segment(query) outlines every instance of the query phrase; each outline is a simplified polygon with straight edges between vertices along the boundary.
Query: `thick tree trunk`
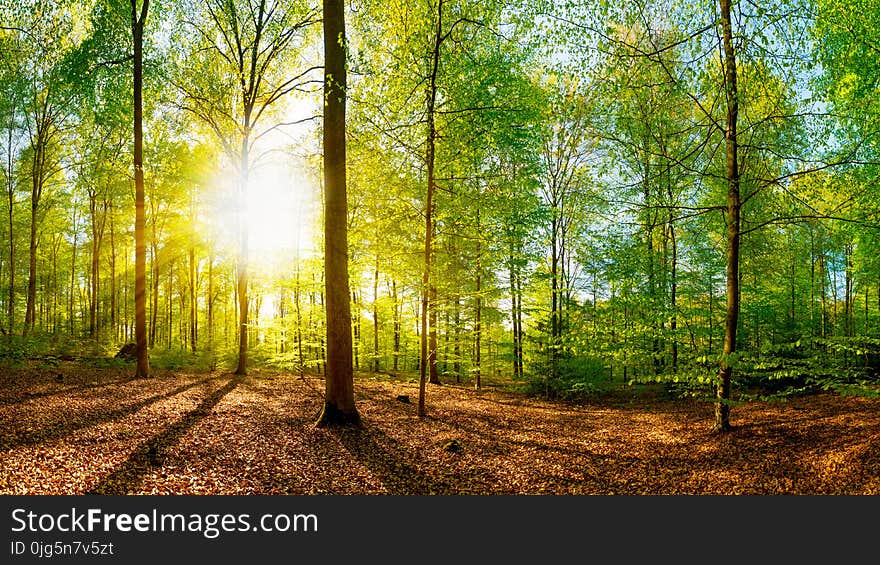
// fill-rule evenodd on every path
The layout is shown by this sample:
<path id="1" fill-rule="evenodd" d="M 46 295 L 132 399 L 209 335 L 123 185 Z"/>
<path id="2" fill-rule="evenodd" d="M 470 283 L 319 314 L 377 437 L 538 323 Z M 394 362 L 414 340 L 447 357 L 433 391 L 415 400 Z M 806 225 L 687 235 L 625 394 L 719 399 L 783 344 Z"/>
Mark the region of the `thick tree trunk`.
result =
<path id="1" fill-rule="evenodd" d="M 731 429 L 729 417 L 732 368 L 732 357 L 736 351 L 736 339 L 738 319 L 740 310 L 739 268 L 740 252 L 740 211 L 741 207 L 738 153 L 737 125 L 739 106 L 736 64 L 732 33 L 731 10 L 731 0 L 720 0 L 724 59 L 725 90 L 727 103 L 727 120 L 725 133 L 726 149 L 726 175 L 728 188 L 727 205 L 727 303 L 723 352 L 718 375 L 714 429 L 722 433 Z"/>
<path id="2" fill-rule="evenodd" d="M 325 403 L 316 425 L 320 427 L 343 424 L 360 424 L 360 418 L 355 404 L 353 385 L 351 321 L 348 266 L 346 169 L 346 126 L 345 122 L 346 100 L 345 21 L 343 0 L 323 0 L 324 51 L 325 57 L 323 143 L 325 199 L 324 233 L 325 237 L 325 278 L 327 335 L 327 364 L 325 378 Z"/>

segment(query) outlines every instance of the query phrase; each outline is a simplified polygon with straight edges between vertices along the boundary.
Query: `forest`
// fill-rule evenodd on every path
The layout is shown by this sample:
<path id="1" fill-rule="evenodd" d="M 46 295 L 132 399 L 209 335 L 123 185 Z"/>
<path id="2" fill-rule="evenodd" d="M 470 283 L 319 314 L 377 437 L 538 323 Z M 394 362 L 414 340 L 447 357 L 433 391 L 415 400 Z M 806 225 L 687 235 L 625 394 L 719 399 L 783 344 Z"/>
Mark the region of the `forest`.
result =
<path id="1" fill-rule="evenodd" d="M 0 494 L 346 493 L 437 494 L 880 493 L 880 57 L 880 3 L 873 0 L 158 0 L 0 0 Z"/>

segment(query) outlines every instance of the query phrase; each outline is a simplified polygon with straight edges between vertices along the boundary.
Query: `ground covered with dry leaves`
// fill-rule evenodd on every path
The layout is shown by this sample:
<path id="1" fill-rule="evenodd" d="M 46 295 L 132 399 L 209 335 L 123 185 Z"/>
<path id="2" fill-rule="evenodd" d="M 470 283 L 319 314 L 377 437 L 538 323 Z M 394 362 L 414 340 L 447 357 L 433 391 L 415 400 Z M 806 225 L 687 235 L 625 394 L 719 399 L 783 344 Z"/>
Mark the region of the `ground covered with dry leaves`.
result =
<path id="1" fill-rule="evenodd" d="M 324 430 L 313 425 L 322 404 L 322 377 L 255 372 L 242 380 L 226 373 L 159 373 L 148 379 L 130 379 L 130 369 L 98 369 L 69 364 L 50 369 L 25 368 L 0 371 L 0 494 L 880 494 L 880 400 L 825 394 L 781 402 L 751 402 L 732 408 L 733 432 L 721 435 L 711 433 L 712 405 L 698 400 L 621 396 L 576 405 L 536 399 L 498 389 L 478 392 L 456 385 L 428 386 L 428 417 L 421 419 L 416 415 L 417 382 L 360 374 L 356 379 L 356 399 L 364 424 L 362 429 Z"/>

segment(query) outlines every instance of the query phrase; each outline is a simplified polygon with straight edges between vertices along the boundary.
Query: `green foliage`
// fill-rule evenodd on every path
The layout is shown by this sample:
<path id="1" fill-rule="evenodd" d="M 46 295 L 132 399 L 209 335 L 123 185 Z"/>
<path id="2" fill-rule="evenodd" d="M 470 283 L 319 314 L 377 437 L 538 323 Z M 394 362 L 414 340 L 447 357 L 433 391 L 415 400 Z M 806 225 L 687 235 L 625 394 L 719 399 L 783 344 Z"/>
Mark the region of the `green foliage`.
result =
<path id="1" fill-rule="evenodd" d="M 150 364 L 152 368 L 168 370 L 183 370 L 206 371 L 212 369 L 212 356 L 207 352 L 193 354 L 190 350 L 173 347 L 166 349 L 154 349 L 149 352 Z M 231 362 L 229 366 L 235 366 Z"/>
<path id="2" fill-rule="evenodd" d="M 840 337 L 811 340 L 807 339 L 768 345 L 744 355 L 738 367 L 737 382 L 748 394 L 759 397 L 784 397 L 821 391 L 831 391 L 843 394 L 875 396 L 880 382 L 880 339 L 862 336 L 853 338 Z"/>
<path id="3" fill-rule="evenodd" d="M 525 389 L 528 393 L 566 400 L 582 400 L 610 390 L 615 387 L 603 359 L 593 356 L 584 356 L 564 355 L 556 360 L 555 372 L 549 361 L 542 363 L 533 363 L 526 375 Z"/>

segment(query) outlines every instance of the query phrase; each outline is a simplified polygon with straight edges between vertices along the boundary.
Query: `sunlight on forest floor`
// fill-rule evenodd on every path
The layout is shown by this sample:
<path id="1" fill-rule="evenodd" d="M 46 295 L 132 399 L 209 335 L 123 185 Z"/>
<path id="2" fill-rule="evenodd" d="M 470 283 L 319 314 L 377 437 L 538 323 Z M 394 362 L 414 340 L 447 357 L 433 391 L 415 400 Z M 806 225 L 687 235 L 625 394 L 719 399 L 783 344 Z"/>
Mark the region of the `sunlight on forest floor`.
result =
<path id="1" fill-rule="evenodd" d="M 458 385 L 429 386 L 427 394 L 428 418 L 416 417 L 417 382 L 359 374 L 355 382 L 358 407 L 366 425 L 363 429 L 317 430 L 312 426 L 322 403 L 323 378 L 263 372 L 239 380 L 225 373 L 160 373 L 149 379 L 131 379 L 126 370 L 71 365 L 59 370 L 6 370 L 0 379 L 0 489 L 1 494 L 465 494 L 779 494 L 880 494 L 880 400 L 826 394 L 792 399 L 784 403 L 751 402 L 733 409 L 734 432 L 721 436 L 710 433 L 712 406 L 698 401 L 638 397 L 597 400 L 581 405 L 540 400 L 501 390 L 476 391 Z M 454 439 L 461 450 L 443 449 Z M 408 395 L 412 402 L 400 402 L 398 395 Z"/>

